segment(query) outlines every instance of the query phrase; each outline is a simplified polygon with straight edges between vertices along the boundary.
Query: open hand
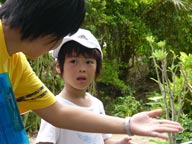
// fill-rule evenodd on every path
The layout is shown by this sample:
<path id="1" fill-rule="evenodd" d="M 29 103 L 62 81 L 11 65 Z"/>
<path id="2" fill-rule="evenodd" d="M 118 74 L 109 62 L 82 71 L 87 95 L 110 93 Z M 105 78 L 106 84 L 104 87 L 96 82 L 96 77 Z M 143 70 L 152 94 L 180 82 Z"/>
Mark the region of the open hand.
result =
<path id="1" fill-rule="evenodd" d="M 155 117 L 159 116 L 162 112 L 162 110 L 160 109 L 156 110 L 155 110 L 138 113 L 132 116 L 130 123 L 130 128 L 131 132 L 135 135 L 145 136 L 156 137 L 168 140 L 168 135 L 164 133 L 178 133 L 183 130 L 182 126 L 177 122 L 172 121 L 168 120 L 155 119 Z"/>

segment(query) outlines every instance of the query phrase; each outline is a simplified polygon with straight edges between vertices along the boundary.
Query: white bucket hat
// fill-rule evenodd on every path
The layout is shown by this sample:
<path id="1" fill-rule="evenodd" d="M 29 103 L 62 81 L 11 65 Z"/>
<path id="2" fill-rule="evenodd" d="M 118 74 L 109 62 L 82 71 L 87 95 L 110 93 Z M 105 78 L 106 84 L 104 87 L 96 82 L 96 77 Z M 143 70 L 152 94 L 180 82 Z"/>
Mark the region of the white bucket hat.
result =
<path id="1" fill-rule="evenodd" d="M 62 42 L 58 48 L 54 49 L 52 54 L 54 58 L 58 58 L 58 54 L 62 45 L 69 41 L 75 41 L 80 44 L 88 48 L 93 49 L 95 48 L 99 50 L 101 54 L 102 59 L 103 58 L 103 54 L 100 46 L 98 41 L 97 40 L 90 31 L 83 29 L 79 29 L 76 33 L 70 36 L 69 35 L 65 37 L 64 37 Z"/>

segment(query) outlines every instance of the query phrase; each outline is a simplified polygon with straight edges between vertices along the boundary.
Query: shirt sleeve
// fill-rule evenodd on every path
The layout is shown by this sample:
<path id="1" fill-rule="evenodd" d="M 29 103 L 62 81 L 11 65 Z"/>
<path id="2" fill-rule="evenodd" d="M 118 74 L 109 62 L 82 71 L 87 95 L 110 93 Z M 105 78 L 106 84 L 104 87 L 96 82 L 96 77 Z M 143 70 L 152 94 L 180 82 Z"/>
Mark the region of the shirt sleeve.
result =
<path id="1" fill-rule="evenodd" d="M 33 70 L 32 69 L 29 63 L 26 58 L 23 54 L 20 54 L 19 59 L 17 55 L 17 59 L 14 59 L 14 64 L 15 66 L 14 71 L 12 75 L 12 81 L 14 86 L 14 90 L 18 104 L 20 112 L 21 113 L 31 110 L 34 110 L 48 107 L 49 106 L 56 102 L 55 96 L 51 93 L 48 89 L 37 76 Z"/>

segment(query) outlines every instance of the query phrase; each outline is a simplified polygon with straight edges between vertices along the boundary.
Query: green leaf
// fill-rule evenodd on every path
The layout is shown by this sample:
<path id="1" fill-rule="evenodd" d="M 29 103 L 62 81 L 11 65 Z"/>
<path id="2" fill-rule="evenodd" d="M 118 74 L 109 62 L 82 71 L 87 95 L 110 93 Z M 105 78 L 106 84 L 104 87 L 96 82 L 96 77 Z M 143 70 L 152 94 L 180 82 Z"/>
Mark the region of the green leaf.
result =
<path id="1" fill-rule="evenodd" d="M 165 47 L 166 43 L 166 41 L 161 41 L 156 44 L 161 48 Z"/>
<path id="2" fill-rule="evenodd" d="M 154 37 L 152 36 L 147 36 L 146 39 L 148 42 L 153 43 L 154 41 Z"/>

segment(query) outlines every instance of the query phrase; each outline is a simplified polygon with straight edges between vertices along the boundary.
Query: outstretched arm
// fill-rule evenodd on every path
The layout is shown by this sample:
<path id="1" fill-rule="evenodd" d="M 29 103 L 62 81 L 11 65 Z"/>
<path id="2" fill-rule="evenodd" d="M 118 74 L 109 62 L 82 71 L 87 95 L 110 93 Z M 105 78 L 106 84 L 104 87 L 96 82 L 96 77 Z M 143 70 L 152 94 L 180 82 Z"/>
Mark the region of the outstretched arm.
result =
<path id="1" fill-rule="evenodd" d="M 70 106 L 66 106 L 62 105 L 58 102 L 56 102 L 56 103 L 46 108 L 37 110 L 34 110 L 38 115 L 53 125 L 57 127 L 68 129 L 81 131 L 88 132 L 106 133 L 121 134 L 126 134 L 125 121 L 125 119 L 121 118 L 104 115 L 98 115 L 84 109 Z M 155 111 L 143 112 L 142 112 L 132 116 L 130 123 L 130 128 L 131 132 L 135 135 L 146 136 L 157 137 L 165 139 L 169 138 L 167 136 L 163 134 L 168 132 L 172 133 L 176 133 L 181 132 L 182 128 L 179 123 L 167 120 L 159 120 L 154 118 L 158 116 L 161 114 L 161 110 L 153 110 Z"/>
<path id="2" fill-rule="evenodd" d="M 125 120 L 122 118 L 114 117 L 105 115 L 96 114 L 92 112 L 79 107 L 76 107 L 67 105 L 63 105 L 58 102 L 57 102 L 52 105 L 48 107 L 43 109 L 35 110 L 33 111 L 36 113 L 42 118 L 53 125 L 57 127 L 62 128 L 87 132 L 109 133 L 124 134 L 126 133 L 125 128 Z"/>

